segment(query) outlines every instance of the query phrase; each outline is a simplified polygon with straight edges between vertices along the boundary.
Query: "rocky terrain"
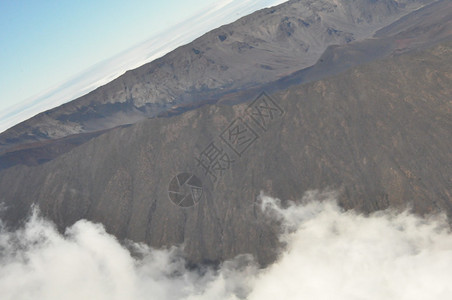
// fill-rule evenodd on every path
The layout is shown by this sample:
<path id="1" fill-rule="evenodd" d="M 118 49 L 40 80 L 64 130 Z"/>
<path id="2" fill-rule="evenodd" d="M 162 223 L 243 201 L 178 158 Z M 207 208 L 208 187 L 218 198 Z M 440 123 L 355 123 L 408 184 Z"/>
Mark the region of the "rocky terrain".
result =
<path id="1" fill-rule="evenodd" d="M 164 111 L 157 117 L 113 128 L 51 140 L 46 136 L 31 146 L 22 144 L 0 156 L 0 201 L 3 205 L 2 218 L 8 226 L 18 226 L 26 218 L 32 204 L 37 204 L 44 215 L 55 221 L 60 231 L 82 218 L 105 224 L 107 231 L 122 239 L 144 242 L 156 248 L 182 244 L 189 263 L 219 262 L 243 253 L 252 253 L 263 266 L 276 259 L 279 227 L 265 218 L 257 207 L 259 194 L 263 192 L 284 200 L 299 201 L 305 192 L 315 189 L 337 191 L 340 205 L 346 209 L 354 208 L 365 213 L 387 208 L 412 208 L 415 213 L 426 214 L 440 211 L 452 216 L 452 37 L 451 22 L 452 6 L 450 1 L 437 1 L 396 21 L 377 32 L 375 37 L 327 47 L 313 67 L 303 68 L 281 77 L 276 75 L 258 79 L 246 88 L 233 88 L 224 94 L 219 86 L 211 104 L 188 104 Z M 102 92 L 124 83 L 125 77 L 140 85 L 139 71 L 155 66 L 156 62 L 131 72 L 79 100 L 47 113 L 49 117 L 94 96 L 105 103 L 112 99 Z M 95 114 L 81 113 L 73 120 L 95 120 Z M 401 3 L 380 1 L 386 10 L 395 5 L 404 9 Z M 213 40 L 226 26 L 208 34 Z M 38 135 L 39 129 L 31 126 L 34 119 L 25 124 Z M 369 16 L 366 22 L 374 24 L 378 18 Z M 341 2 L 325 1 L 334 4 L 332 15 Z M 251 15 L 270 14 L 271 10 L 264 10 Z M 300 1 L 291 1 L 286 5 L 299 5 Z M 109 108 L 126 105 L 118 103 Z M 320 10 L 322 19 L 326 13 Z"/>
<path id="2" fill-rule="evenodd" d="M 389 207 L 404 207 L 409 203 L 418 214 L 439 211 L 452 212 L 452 163 L 451 144 L 452 45 L 449 41 L 431 48 L 397 55 L 353 68 L 336 76 L 310 83 L 292 86 L 286 90 L 269 95 L 274 102 L 262 95 L 274 114 L 254 121 L 248 103 L 233 105 L 209 105 L 169 118 L 150 119 L 131 126 L 112 130 L 95 138 L 49 162 L 33 167 L 17 165 L 0 172 L 1 200 L 7 208 L 4 218 L 12 224 L 25 217 L 32 203 L 38 204 L 44 214 L 54 220 L 61 229 L 83 217 L 106 225 L 107 230 L 119 237 L 145 242 L 156 247 L 185 243 L 187 256 L 192 262 L 219 261 L 243 253 L 253 253 L 263 265 L 272 261 L 277 244 L 276 227 L 267 223 L 256 207 L 256 196 L 262 191 L 283 199 L 299 199 L 307 190 L 331 188 L 340 191 L 340 202 L 342 206 L 368 212 Z M 172 178 L 182 172 L 194 174 L 202 181 L 204 192 L 196 205 L 185 209 L 170 202 L 168 191 Z M 211 143 L 228 155 L 229 163 L 215 181 L 199 163 Z M 242 121 L 248 123 L 248 147 L 233 143 L 228 137 L 231 129 Z"/>

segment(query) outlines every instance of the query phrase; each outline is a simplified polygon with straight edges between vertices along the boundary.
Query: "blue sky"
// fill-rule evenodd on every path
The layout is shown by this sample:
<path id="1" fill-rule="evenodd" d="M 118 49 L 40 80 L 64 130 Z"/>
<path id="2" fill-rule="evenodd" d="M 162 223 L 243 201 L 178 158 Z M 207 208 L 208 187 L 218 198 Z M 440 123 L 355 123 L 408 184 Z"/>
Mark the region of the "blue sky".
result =
<path id="1" fill-rule="evenodd" d="M 173 25 L 206 6 L 213 1 L 205 0 L 180 1 L 174 0 L 158 1 L 129 0 L 61 1 L 0 0 L 0 110 L 24 100 L 76 74 L 98 62 L 114 55 Z"/>
<path id="2" fill-rule="evenodd" d="M 30 91 L 38 92 L 47 86 L 58 83 L 63 79 L 117 53 L 122 51 L 160 31 L 175 24 L 212 1 L 205 0 L 179 1 L 175 0 L 159 1 L 128 0 L 62 1 L 53 1 L 1 0 L 0 5 L 0 34 L 1 48 L 0 55 L 1 69 L 0 73 L 1 95 L 0 109 L 6 107 L 9 101 L 14 102 L 30 96 Z M 191 3 L 196 5 L 186 5 Z"/>
<path id="3" fill-rule="evenodd" d="M 128 69 L 135 68 L 164 54 L 212 29 L 235 20 L 258 9 L 279 4 L 285 0 L 197 0 L 185 1 L 177 0 L 155 1 L 133 0 L 94 0 L 61 1 L 47 0 L 0 0 L 0 132 L 15 124 L 32 116 L 37 113 L 61 104 L 80 96 L 118 76 Z"/>

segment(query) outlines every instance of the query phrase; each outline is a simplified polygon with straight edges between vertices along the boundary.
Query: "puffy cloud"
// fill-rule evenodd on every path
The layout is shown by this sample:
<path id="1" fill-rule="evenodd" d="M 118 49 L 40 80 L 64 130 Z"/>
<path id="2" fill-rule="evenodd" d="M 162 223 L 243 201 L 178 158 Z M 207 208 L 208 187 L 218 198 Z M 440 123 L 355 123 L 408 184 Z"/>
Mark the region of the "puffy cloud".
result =
<path id="1" fill-rule="evenodd" d="M 0 299 L 200 299 L 367 299 L 451 299 L 452 263 L 452 238 L 446 218 L 442 215 L 421 218 L 406 212 L 383 211 L 366 216 L 352 211 L 343 211 L 336 203 L 334 193 L 309 192 L 299 204 L 291 203 L 283 208 L 277 200 L 264 195 L 260 195 L 262 208 L 270 218 L 277 218 L 282 228 L 281 238 L 286 245 L 276 262 L 264 269 L 258 269 L 250 256 L 243 255 L 223 264 L 219 270 L 208 268 L 188 269 L 181 255 L 182 247 L 161 250 L 151 249 L 144 245 L 131 243 L 127 248 L 106 232 L 101 225 L 82 220 L 66 230 L 65 234 L 60 234 L 50 222 L 43 219 L 35 212 L 23 228 L 12 232 L 2 228 L 0 235 Z"/>
<path id="2" fill-rule="evenodd" d="M 287 243 L 287 248 L 278 262 L 258 274 L 249 299 L 329 299 L 449 299 L 452 295 L 452 289 L 448 283 L 452 278 L 452 240 L 445 216 L 433 216 L 430 220 L 413 215 L 407 212 L 399 213 L 388 211 L 375 213 L 369 216 L 360 215 L 353 211 L 343 211 L 331 200 L 323 202 L 310 201 L 304 206 L 292 205 L 282 210 L 271 198 L 263 196 L 264 202 L 282 218 L 284 226 L 289 229 L 283 237 Z M 304 198 L 314 200 L 320 194 L 312 193 Z"/>

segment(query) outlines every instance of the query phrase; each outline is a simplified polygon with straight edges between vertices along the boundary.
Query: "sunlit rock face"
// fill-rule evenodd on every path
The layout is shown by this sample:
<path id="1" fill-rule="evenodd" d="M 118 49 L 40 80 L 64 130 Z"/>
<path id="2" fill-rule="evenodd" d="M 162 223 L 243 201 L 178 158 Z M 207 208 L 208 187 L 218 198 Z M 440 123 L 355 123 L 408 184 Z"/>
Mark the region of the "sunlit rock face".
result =
<path id="1" fill-rule="evenodd" d="M 261 10 L 210 32 L 190 43 L 171 52 L 163 57 L 127 73 L 113 81 L 82 97 L 32 118 L 4 132 L 0 137 L 0 153 L 27 143 L 65 137 L 76 134 L 108 129 L 119 125 L 136 123 L 140 120 L 173 110 L 179 107 L 188 108 L 208 102 L 215 102 L 229 93 L 254 87 L 266 82 L 273 81 L 314 64 L 329 45 L 341 45 L 371 37 L 375 31 L 388 25 L 412 11 L 433 1 L 402 1 L 386 0 L 380 1 L 364 0 L 352 2 L 344 0 L 339 1 L 324 0 L 320 1 L 291 1 L 275 7 Z"/>

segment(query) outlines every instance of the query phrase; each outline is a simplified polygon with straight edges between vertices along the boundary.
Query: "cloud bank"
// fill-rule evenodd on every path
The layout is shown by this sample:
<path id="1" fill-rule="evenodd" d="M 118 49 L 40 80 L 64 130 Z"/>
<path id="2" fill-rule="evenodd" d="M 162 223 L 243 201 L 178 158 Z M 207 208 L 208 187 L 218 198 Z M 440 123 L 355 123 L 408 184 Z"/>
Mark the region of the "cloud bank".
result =
<path id="1" fill-rule="evenodd" d="M 68 229 L 64 235 L 59 234 L 51 223 L 34 214 L 22 229 L 12 232 L 2 229 L 0 235 L 0 299 L 160 299 L 251 299 L 349 299 L 452 299 L 452 238 L 446 218 L 440 215 L 422 219 L 407 212 L 398 213 L 386 211 L 364 216 L 353 211 L 344 211 L 335 203 L 334 194 L 309 192 L 299 204 L 291 204 L 285 208 L 280 207 L 278 200 L 261 194 L 262 208 L 270 218 L 277 218 L 282 225 L 281 239 L 287 244 L 277 261 L 265 269 L 259 269 L 249 256 L 241 256 L 223 264 L 219 270 L 206 269 L 188 270 L 180 254 L 183 249 L 175 247 L 167 250 L 155 250 L 139 244 L 131 244 L 128 249 L 123 246 L 100 225 L 81 220 Z"/>

